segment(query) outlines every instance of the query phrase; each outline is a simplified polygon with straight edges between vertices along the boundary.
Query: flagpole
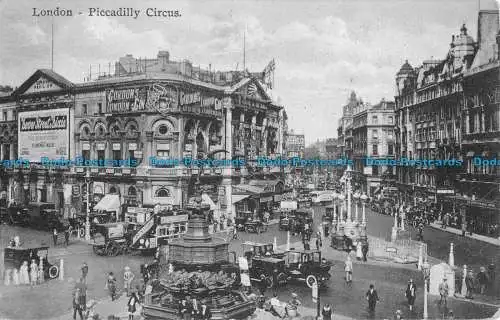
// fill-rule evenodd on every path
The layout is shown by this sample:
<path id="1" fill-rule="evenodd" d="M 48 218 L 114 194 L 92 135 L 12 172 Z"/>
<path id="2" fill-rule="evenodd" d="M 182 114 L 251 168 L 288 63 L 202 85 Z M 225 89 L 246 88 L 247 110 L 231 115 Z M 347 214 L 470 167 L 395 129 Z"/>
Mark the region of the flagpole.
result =
<path id="1" fill-rule="evenodd" d="M 52 18 L 51 31 L 51 69 L 53 72 L 54 66 L 54 23 Z"/>

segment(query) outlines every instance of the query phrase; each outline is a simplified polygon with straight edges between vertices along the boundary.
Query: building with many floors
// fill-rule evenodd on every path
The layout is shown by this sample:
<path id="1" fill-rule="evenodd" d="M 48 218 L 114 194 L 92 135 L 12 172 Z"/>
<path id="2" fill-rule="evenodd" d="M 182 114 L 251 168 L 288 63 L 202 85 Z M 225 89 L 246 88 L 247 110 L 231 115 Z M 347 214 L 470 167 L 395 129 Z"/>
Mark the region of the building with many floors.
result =
<path id="1" fill-rule="evenodd" d="M 258 156 L 277 157 L 282 153 L 283 139 L 283 107 L 274 103 L 265 84 L 265 73 L 233 72 L 216 72 L 193 67 L 189 61 L 171 61 L 168 52 L 161 50 L 156 58 L 143 60 L 127 55 L 115 63 L 115 71 L 97 75 L 93 80 L 82 83 L 73 83 L 51 70 L 38 70 L 11 94 L 0 97 L 0 109 L 3 116 L 0 122 L 2 159 L 25 160 L 21 164 L 11 163 L 2 165 L 1 190 L 8 202 L 24 203 L 32 201 L 52 202 L 68 216 L 84 211 L 87 189 L 92 203 L 119 198 L 121 213 L 129 207 L 145 207 L 159 205 L 174 205 L 183 206 L 197 185 L 201 185 L 213 208 L 230 216 L 234 214 L 234 205 L 248 198 L 253 200 L 253 207 L 266 206 L 275 199 L 267 195 L 282 192 L 283 186 L 279 172 L 272 172 L 272 168 L 257 168 L 254 161 Z M 207 166 L 200 166 L 200 160 L 216 160 Z M 232 191 L 235 184 L 240 185 L 240 192 L 234 196 Z M 259 194 L 266 194 L 266 201 L 259 200 Z M 76 161 L 69 164 L 65 159 Z"/>
<path id="2" fill-rule="evenodd" d="M 489 226 L 498 226 L 498 204 L 492 200 L 498 199 L 498 185 L 495 166 L 486 166 L 477 162 L 479 158 L 492 160 L 497 159 L 499 134 L 498 87 L 499 80 L 498 67 L 498 11 L 480 11 L 478 21 L 478 42 L 468 34 L 465 24 L 461 27 L 460 34 L 452 36 L 448 53 L 443 60 L 425 60 L 420 66 L 413 68 L 407 61 L 401 68 L 396 76 L 396 154 L 398 158 L 406 158 L 416 160 L 434 160 L 434 163 L 423 163 L 407 166 L 400 166 L 397 170 L 397 184 L 406 194 L 423 199 L 430 199 L 439 204 L 442 211 L 452 213 L 457 227 L 467 220 L 476 233 L 491 234 Z"/>
<path id="3" fill-rule="evenodd" d="M 395 166 L 385 164 L 384 160 L 393 160 L 395 157 L 394 119 L 395 115 L 395 103 L 383 100 L 375 105 L 364 104 L 359 104 L 353 108 L 352 117 L 352 127 L 353 159 L 354 163 L 353 170 L 361 174 L 361 188 L 371 197 L 375 196 L 385 183 L 391 183 L 395 170 Z"/>
<path id="4" fill-rule="evenodd" d="M 287 158 L 298 157 L 302 158 L 304 157 L 305 147 L 305 135 L 303 134 L 296 133 L 292 130 L 288 132 L 287 131 L 285 138 L 286 139 L 285 146 L 285 153 Z"/>

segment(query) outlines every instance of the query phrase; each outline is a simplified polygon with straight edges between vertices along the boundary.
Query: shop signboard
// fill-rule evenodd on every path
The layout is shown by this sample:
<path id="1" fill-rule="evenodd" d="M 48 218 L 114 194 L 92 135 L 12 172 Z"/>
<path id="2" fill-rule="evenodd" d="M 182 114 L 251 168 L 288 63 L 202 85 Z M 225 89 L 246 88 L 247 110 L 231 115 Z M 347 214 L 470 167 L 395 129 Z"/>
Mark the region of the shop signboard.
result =
<path id="1" fill-rule="evenodd" d="M 41 163 L 41 158 L 46 157 L 50 159 L 69 159 L 69 153 L 70 136 L 69 127 L 69 109 L 53 109 L 51 110 L 44 110 L 21 112 L 18 116 L 18 147 L 19 157 L 27 160 L 33 163 Z"/>

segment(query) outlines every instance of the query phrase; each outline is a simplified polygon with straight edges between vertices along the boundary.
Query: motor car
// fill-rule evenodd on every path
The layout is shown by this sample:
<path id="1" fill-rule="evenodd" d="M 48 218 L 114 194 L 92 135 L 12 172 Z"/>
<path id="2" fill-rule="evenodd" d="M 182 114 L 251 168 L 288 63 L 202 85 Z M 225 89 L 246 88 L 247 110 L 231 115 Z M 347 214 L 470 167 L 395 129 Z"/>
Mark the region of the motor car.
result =
<path id="1" fill-rule="evenodd" d="M 19 247 L 6 247 L 4 251 L 4 269 L 19 269 L 25 260 L 27 261 L 29 266 L 34 259 L 38 266 L 40 265 L 40 260 L 43 260 L 44 279 L 56 279 L 59 275 L 59 266 L 52 264 L 48 261 L 48 257 L 49 247 L 45 246 L 40 247 L 33 247 L 29 248 Z"/>
<path id="2" fill-rule="evenodd" d="M 248 221 L 245 223 L 245 231 L 249 233 L 256 233 L 260 234 L 262 232 L 266 232 L 267 230 L 267 224 L 263 223 L 261 220 L 257 220 L 253 219 Z"/>
<path id="3" fill-rule="evenodd" d="M 267 288 L 269 289 L 278 287 L 279 285 L 283 285 L 287 283 L 288 277 L 286 271 L 285 260 L 280 258 L 261 256 L 253 257 L 249 266 L 249 274 L 251 282 L 256 282 L 260 284 L 264 283 Z"/>
<path id="4" fill-rule="evenodd" d="M 272 243 L 261 243 L 248 241 L 242 242 L 242 247 L 244 258 L 245 256 L 249 262 L 253 257 L 262 256 L 282 258 L 284 256 L 284 252 L 278 252 Z"/>
<path id="5" fill-rule="evenodd" d="M 314 283 L 318 284 L 322 286 L 326 285 L 326 281 L 330 279 L 331 276 L 329 272 L 332 265 L 322 258 L 321 251 L 307 250 L 290 250 L 285 253 L 284 258 L 286 269 L 286 273 L 288 276 L 288 280 L 295 280 L 304 281 L 311 289 Z"/>

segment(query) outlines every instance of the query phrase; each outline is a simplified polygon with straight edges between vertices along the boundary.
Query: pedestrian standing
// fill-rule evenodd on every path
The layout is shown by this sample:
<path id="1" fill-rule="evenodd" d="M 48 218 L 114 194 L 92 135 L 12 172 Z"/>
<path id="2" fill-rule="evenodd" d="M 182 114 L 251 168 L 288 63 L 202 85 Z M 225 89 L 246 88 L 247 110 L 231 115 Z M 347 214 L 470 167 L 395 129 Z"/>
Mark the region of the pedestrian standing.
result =
<path id="1" fill-rule="evenodd" d="M 483 296 L 485 294 L 486 288 L 488 281 L 488 276 L 486 272 L 486 268 L 484 267 L 480 267 L 480 271 L 477 276 L 477 278 L 480 288 L 480 292 Z"/>
<path id="2" fill-rule="evenodd" d="M 439 303 L 440 305 L 444 302 L 445 307 L 447 307 L 447 299 L 449 292 L 449 287 L 447 282 L 447 278 L 445 277 L 442 282 L 439 286 L 440 299 Z"/>
<path id="3" fill-rule="evenodd" d="M 83 279 L 85 283 L 87 278 L 87 277 L 89 269 L 89 268 L 86 262 L 83 262 L 81 269 L 82 275 L 82 279 Z"/>
<path id="4" fill-rule="evenodd" d="M 35 260 L 33 258 L 30 267 L 30 275 L 31 285 L 33 286 L 37 284 L 38 282 L 38 266 Z"/>
<path id="5" fill-rule="evenodd" d="M 114 301 L 116 297 L 116 279 L 114 276 L 113 272 L 109 272 L 105 287 L 108 291 L 112 301 Z"/>
<path id="6" fill-rule="evenodd" d="M 323 320 L 330 320 L 332 319 L 332 315 L 333 311 L 330 305 L 328 303 L 324 305 L 321 313 L 323 318 Z"/>
<path id="7" fill-rule="evenodd" d="M 321 249 L 322 245 L 322 241 L 320 232 L 317 232 L 316 243 L 316 247 L 318 251 Z"/>
<path id="8" fill-rule="evenodd" d="M 473 294 L 472 294 L 474 287 L 474 275 L 472 270 L 469 270 L 468 274 L 466 275 L 465 282 L 467 290 L 466 294 L 466 298 L 469 299 L 473 299 Z"/>
<path id="9" fill-rule="evenodd" d="M 58 232 L 56 228 L 53 229 L 53 235 L 52 233 L 53 238 L 53 242 L 54 246 L 57 246 Z"/>
<path id="10" fill-rule="evenodd" d="M 363 260 L 365 263 L 367 260 L 367 255 L 369 248 L 368 242 L 366 241 L 362 244 L 362 248 Z"/>
<path id="11" fill-rule="evenodd" d="M 29 271 L 28 262 L 26 261 L 25 260 L 20 268 L 19 273 L 20 284 L 28 285 L 30 284 Z"/>
<path id="12" fill-rule="evenodd" d="M 413 279 L 410 279 L 405 294 L 408 301 L 409 308 L 410 312 L 413 311 L 413 307 L 415 302 L 416 294 L 416 287 L 414 283 L 413 284 Z"/>
<path id="13" fill-rule="evenodd" d="M 188 303 L 187 298 L 185 298 L 180 302 L 179 309 L 179 314 L 181 319 L 186 320 L 191 320 L 191 312 L 190 307 Z"/>
<path id="14" fill-rule="evenodd" d="M 71 225 L 69 226 L 67 226 L 69 227 L 65 229 L 65 234 L 64 232 L 65 238 L 65 246 L 68 246 L 69 244 L 69 240 L 71 232 L 71 227 L 72 229 Z"/>
<path id="15" fill-rule="evenodd" d="M 345 263 L 345 275 L 346 283 L 349 284 L 352 282 L 353 265 L 352 262 L 350 255 L 348 253 Z"/>
<path id="16" fill-rule="evenodd" d="M 84 320 L 82 304 L 81 295 L 81 290 L 80 288 L 76 288 L 73 293 L 73 320 L 77 320 L 76 319 L 77 312 L 79 314 L 80 318 L 80 320 Z"/>
<path id="17" fill-rule="evenodd" d="M 124 288 L 126 292 L 127 296 L 131 296 L 132 282 L 135 276 L 134 275 L 131 271 L 130 267 L 126 266 L 125 268 L 124 277 Z"/>
<path id="18" fill-rule="evenodd" d="M 201 303 L 200 314 L 200 320 L 207 320 L 211 319 L 211 312 L 210 310 L 204 301 Z"/>
<path id="19" fill-rule="evenodd" d="M 14 268 L 13 270 L 12 277 L 12 281 L 15 286 L 19 285 L 20 283 L 20 276 L 19 272 L 17 268 Z"/>
<path id="20" fill-rule="evenodd" d="M 375 311 L 376 304 L 379 300 L 378 294 L 373 284 L 370 284 L 370 285 L 369 289 L 366 294 L 366 298 L 368 302 L 369 311 L 370 315 L 372 315 L 376 312 Z"/>
<path id="21" fill-rule="evenodd" d="M 137 315 L 138 313 L 138 305 L 140 305 L 140 301 L 138 296 L 136 292 L 132 292 L 134 293 L 131 293 L 127 306 L 128 306 L 128 319 L 130 320 L 134 320 L 134 315 Z"/>

